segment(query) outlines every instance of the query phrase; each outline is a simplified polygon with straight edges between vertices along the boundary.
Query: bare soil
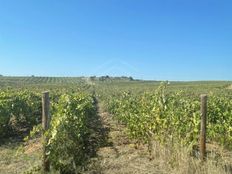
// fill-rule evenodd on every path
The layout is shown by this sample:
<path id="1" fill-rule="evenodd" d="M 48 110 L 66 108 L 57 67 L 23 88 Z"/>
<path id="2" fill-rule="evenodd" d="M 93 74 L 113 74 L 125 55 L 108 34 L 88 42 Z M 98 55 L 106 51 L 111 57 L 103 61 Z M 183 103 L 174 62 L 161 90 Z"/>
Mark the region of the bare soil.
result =
<path id="1" fill-rule="evenodd" d="M 153 151 L 152 157 L 149 155 L 147 146 L 143 145 L 137 146 L 135 142 L 129 139 L 126 133 L 126 128 L 115 120 L 113 118 L 109 113 L 105 111 L 103 105 L 98 104 L 98 118 L 93 123 L 92 131 L 94 132 L 93 137 L 93 144 L 95 144 L 95 153 L 90 160 L 89 164 L 83 173 L 86 174 L 187 174 L 232 174 L 232 167 L 231 169 L 232 160 L 231 162 L 232 153 L 222 153 L 223 150 L 218 149 L 214 149 L 220 146 L 212 145 L 207 145 L 207 149 L 213 151 L 209 154 L 213 156 L 204 163 L 197 158 L 190 155 L 188 149 L 170 146 L 170 147 L 161 146 L 155 142 L 153 144 Z M 220 158 L 216 159 L 218 155 Z"/>
<path id="2" fill-rule="evenodd" d="M 129 139 L 126 132 L 126 128 L 115 120 L 113 118 L 109 113 L 105 111 L 103 105 L 101 104 L 97 104 L 98 108 L 98 114 L 89 120 L 90 132 L 89 147 L 86 149 L 88 158 L 86 161 L 87 165 L 81 173 L 86 174 L 187 174 L 232 174 L 232 156 L 231 152 L 225 151 L 218 146 L 211 144 L 206 146 L 208 150 L 216 151 L 218 153 L 210 153 L 216 156 L 204 163 L 203 163 L 196 158 L 192 157 L 186 149 L 179 149 L 171 146 L 169 147 L 164 147 L 160 146 L 154 142 L 154 157 L 151 161 L 146 144 L 137 146 L 134 141 Z M 38 139 L 24 147 L 25 153 L 17 153 L 18 149 L 21 144 L 17 142 L 9 143 L 0 146 L 0 174 L 15 174 L 22 173 L 41 165 L 41 149 L 42 147 L 39 139 Z"/>
<path id="3" fill-rule="evenodd" d="M 90 163 L 87 168 L 87 171 L 84 172 L 84 174 L 139 174 L 155 174 L 161 173 L 158 166 L 155 162 L 150 160 L 147 149 L 144 145 L 138 148 L 140 149 L 136 149 L 135 143 L 131 140 L 129 140 L 127 134 L 126 136 L 125 128 L 114 120 L 110 114 L 104 111 L 103 107 L 99 103 L 98 110 L 99 117 L 101 124 L 102 128 L 101 130 L 101 134 L 104 135 L 105 142 L 101 144 L 96 153 L 95 157 L 91 159 Z"/>

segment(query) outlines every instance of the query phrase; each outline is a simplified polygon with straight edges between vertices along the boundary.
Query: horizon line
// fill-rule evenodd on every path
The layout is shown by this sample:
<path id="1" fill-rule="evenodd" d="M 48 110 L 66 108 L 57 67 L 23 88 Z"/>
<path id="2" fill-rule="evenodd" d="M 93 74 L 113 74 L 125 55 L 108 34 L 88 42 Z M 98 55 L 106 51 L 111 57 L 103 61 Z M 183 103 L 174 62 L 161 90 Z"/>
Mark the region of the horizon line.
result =
<path id="1" fill-rule="evenodd" d="M 47 75 L 49 76 L 31 75 L 4 75 L 0 74 L 0 77 L 13 77 L 11 78 L 15 77 L 22 78 L 26 77 L 37 78 L 85 78 L 96 77 L 96 78 L 108 76 L 111 78 L 116 78 L 129 77 L 127 78 L 131 77 L 135 80 L 133 81 L 145 81 L 162 82 L 166 81 L 171 82 L 232 82 L 232 80 L 224 79 L 225 80 L 219 79 L 212 79 L 214 80 L 205 79 L 189 80 L 176 80 L 160 79 L 147 79 L 135 78 L 132 76 L 114 76 L 107 75 L 99 76 L 95 75 L 87 76 L 81 75 L 83 76 L 53 76 Z"/>

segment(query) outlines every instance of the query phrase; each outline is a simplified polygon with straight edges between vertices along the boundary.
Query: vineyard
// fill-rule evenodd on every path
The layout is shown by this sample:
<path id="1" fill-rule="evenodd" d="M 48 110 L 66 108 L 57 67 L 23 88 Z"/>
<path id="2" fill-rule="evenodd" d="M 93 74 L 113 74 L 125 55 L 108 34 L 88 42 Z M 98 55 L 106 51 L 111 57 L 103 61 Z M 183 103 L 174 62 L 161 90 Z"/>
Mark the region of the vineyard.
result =
<path id="1" fill-rule="evenodd" d="M 90 83 L 84 78 L 34 77 L 0 77 L 0 155 L 4 156 L 0 162 L 0 173 L 41 173 L 44 169 L 42 159 L 46 158 L 48 166 L 48 173 L 142 173 L 232 173 L 232 97 L 231 82 L 174 82 L 118 81 L 99 82 L 94 80 Z M 207 150 L 206 159 L 203 163 L 199 157 L 199 139 L 201 123 L 200 97 L 203 93 L 208 95 L 207 110 Z M 49 128 L 45 130 L 42 125 L 43 105 L 42 92 L 49 90 Z M 119 159 L 133 165 L 130 170 L 126 164 L 121 172 L 119 168 L 115 171 L 111 168 L 116 168 Z M 142 160 L 139 165 L 146 163 L 138 169 L 129 154 L 137 154 L 136 159 Z M 109 149 L 115 149 L 120 152 L 116 157 L 108 158 L 112 153 Z M 107 158 L 101 157 L 101 151 L 107 149 Z M 131 151 L 124 157 L 121 149 Z M 113 167 L 105 166 L 112 160 Z M 140 169 L 149 164 L 144 170 Z M 107 167 L 107 172 L 103 171 Z"/>
<path id="2" fill-rule="evenodd" d="M 184 91 L 168 92 L 166 84 L 161 84 L 161 86 L 153 92 L 145 93 L 136 96 L 132 93 L 124 92 L 121 96 L 117 95 L 118 96 L 109 100 L 109 110 L 121 123 L 126 125 L 129 133 L 130 137 L 146 143 L 153 139 L 162 143 L 169 142 L 178 142 L 183 145 L 197 145 L 199 140 L 200 120 L 200 100 L 198 95 L 194 96 L 194 94 L 185 93 Z M 232 104 L 231 91 L 220 94 L 209 93 L 208 114 L 208 140 L 212 142 L 216 142 L 224 146 L 229 149 L 232 149 L 232 117 L 231 119 L 232 111 Z"/>

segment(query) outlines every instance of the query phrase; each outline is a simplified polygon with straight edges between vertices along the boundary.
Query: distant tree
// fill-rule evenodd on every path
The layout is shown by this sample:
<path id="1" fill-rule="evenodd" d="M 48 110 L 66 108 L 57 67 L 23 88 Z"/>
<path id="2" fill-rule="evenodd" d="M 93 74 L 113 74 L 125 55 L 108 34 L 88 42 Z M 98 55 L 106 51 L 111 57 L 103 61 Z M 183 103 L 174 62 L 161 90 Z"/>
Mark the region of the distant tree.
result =
<path id="1" fill-rule="evenodd" d="M 2 77 L 4 76 L 0 74 L 0 77 Z"/>
<path id="2" fill-rule="evenodd" d="M 35 75 L 31 75 L 31 77 L 35 77 Z"/>
<path id="3" fill-rule="evenodd" d="M 133 77 L 129 77 L 129 80 L 132 81 L 134 80 Z"/>
<path id="4" fill-rule="evenodd" d="M 94 81 L 96 78 L 96 76 L 91 76 L 90 79 L 92 81 Z"/>
<path id="5" fill-rule="evenodd" d="M 110 80 L 112 78 L 110 76 L 106 75 L 107 76 L 103 76 L 99 77 L 99 80 L 102 81 Z"/>

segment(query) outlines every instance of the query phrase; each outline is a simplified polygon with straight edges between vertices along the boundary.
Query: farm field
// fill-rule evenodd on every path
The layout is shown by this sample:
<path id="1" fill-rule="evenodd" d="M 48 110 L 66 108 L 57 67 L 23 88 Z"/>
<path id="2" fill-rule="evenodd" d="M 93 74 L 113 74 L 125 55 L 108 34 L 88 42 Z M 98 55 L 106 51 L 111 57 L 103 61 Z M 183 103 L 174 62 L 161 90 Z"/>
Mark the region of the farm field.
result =
<path id="1" fill-rule="evenodd" d="M 127 79 L 113 79 L 103 80 L 80 77 L 0 77 L 0 173 L 42 173 L 43 133 L 41 124 L 42 120 L 42 92 L 49 91 L 50 99 L 50 110 L 51 118 L 50 127 L 45 134 L 48 140 L 46 144 L 47 153 L 51 168 L 49 173 L 87 173 L 91 174 L 98 173 L 170 173 L 232 173 L 232 92 L 231 87 L 232 81 L 168 82 L 131 80 Z M 207 143 L 207 153 L 205 162 L 200 161 L 199 154 L 200 114 L 200 94 L 207 94 L 208 98 Z"/>
<path id="2" fill-rule="evenodd" d="M 213 0 L 196 1 L 172 0 L 164 1 L 148 0 L 144 1 L 126 0 L 104 0 L 92 1 L 82 0 L 64 1 L 60 0 L 52 1 L 0 1 L 0 174 L 232 174 L 232 48 L 231 30 L 232 26 L 232 1 L 219 1 Z"/>

